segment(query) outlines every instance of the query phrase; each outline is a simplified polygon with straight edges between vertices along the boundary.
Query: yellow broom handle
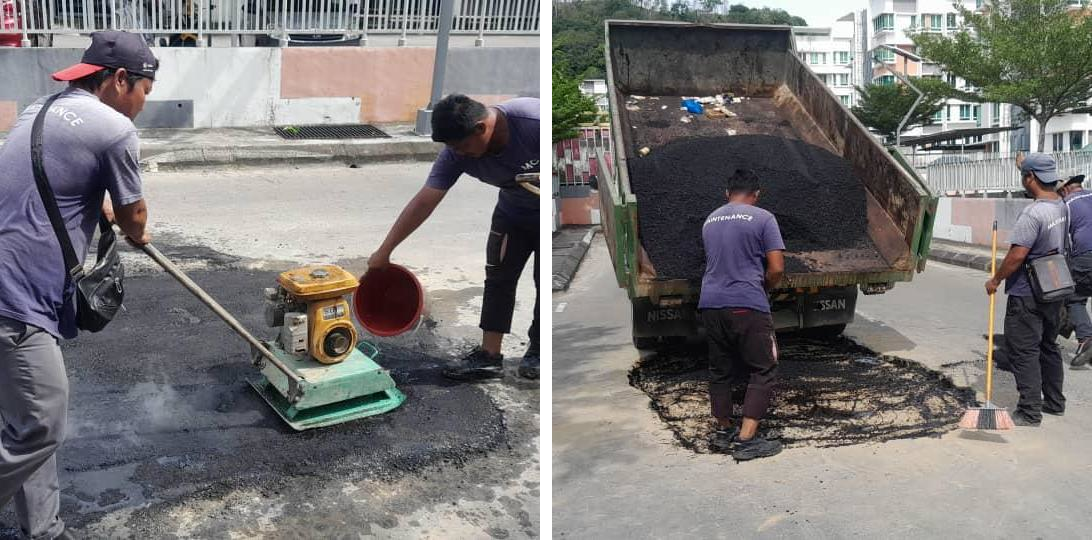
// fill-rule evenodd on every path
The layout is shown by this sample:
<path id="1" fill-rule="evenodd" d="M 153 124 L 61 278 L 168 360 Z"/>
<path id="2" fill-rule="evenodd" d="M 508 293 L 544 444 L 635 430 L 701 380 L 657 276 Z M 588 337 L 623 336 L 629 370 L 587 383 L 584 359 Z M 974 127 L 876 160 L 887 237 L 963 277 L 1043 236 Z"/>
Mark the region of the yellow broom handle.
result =
<path id="1" fill-rule="evenodd" d="M 989 295 L 989 314 L 988 337 L 987 365 L 986 380 L 986 402 L 990 404 L 992 395 L 992 385 L 994 341 L 994 318 L 996 293 Z M 996 269 L 997 243 L 997 222 L 994 220 L 992 229 L 991 250 L 991 259 L 990 272 L 991 278 L 995 275 Z"/>

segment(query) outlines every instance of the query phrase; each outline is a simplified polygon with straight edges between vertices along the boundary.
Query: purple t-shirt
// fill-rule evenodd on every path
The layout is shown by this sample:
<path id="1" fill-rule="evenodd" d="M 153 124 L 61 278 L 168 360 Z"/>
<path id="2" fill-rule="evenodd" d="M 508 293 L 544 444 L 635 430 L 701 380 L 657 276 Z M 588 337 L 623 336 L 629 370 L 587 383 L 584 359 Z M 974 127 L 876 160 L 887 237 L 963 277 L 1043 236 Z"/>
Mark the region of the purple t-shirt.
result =
<path id="1" fill-rule="evenodd" d="M 1070 224 L 1069 230 L 1072 236 L 1072 256 L 1080 255 L 1092 251 L 1092 191 L 1082 189 L 1082 190 L 1067 196 L 1065 200 L 1069 208 Z"/>
<path id="2" fill-rule="evenodd" d="M 526 222 L 537 222 L 539 218 L 539 197 L 517 184 L 514 177 L 518 174 L 539 172 L 540 156 L 539 140 L 540 102 L 539 98 L 517 98 L 494 106 L 507 118 L 509 133 L 509 142 L 500 154 L 473 158 L 458 155 L 450 148 L 444 148 L 434 163 L 426 183 L 430 187 L 443 190 L 449 190 L 463 173 L 467 174 L 489 184 L 501 188 L 497 208 L 511 219 Z"/>
<path id="3" fill-rule="evenodd" d="M 709 215 L 703 226 L 703 239 L 706 256 L 706 270 L 703 277 L 698 309 L 745 308 L 770 313 L 768 294 L 764 288 L 766 252 L 786 249 L 776 219 L 769 211 L 750 205 L 730 203 L 719 208 Z"/>
<path id="4" fill-rule="evenodd" d="M 44 100 L 39 100 L 21 114 L 0 151 L 0 316 L 38 327 L 57 337 L 76 338 L 74 288 L 67 278 L 62 252 L 36 187 L 31 164 L 30 138 L 33 121 Z M 77 256 L 82 262 L 100 217 L 104 193 L 109 192 L 114 206 L 124 206 L 138 201 L 143 197 L 138 161 L 138 135 L 132 122 L 88 92 L 71 88 L 54 102 L 46 116 L 43 131 L 43 163 Z"/>

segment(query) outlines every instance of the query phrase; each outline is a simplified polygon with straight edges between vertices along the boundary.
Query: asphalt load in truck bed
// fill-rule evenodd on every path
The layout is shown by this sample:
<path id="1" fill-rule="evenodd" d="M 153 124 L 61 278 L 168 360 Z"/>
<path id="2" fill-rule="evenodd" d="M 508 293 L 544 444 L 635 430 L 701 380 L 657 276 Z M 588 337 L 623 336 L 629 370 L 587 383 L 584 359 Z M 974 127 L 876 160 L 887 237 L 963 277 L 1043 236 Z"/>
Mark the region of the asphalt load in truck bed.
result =
<path id="1" fill-rule="evenodd" d="M 704 270 L 705 258 L 701 237 L 702 225 L 708 214 L 726 202 L 724 193 L 727 179 L 737 169 L 753 169 L 762 180 L 762 192 L 758 205 L 775 214 L 787 248 L 786 270 L 791 273 L 822 272 L 823 268 L 799 255 L 808 251 L 855 250 L 876 251 L 868 235 L 866 192 L 862 183 L 853 173 L 848 162 L 827 150 L 795 139 L 764 135 L 726 135 L 714 137 L 694 137 L 679 139 L 652 149 L 646 157 L 635 156 L 628 161 L 631 182 L 642 208 L 639 219 L 642 242 L 659 277 L 699 280 Z"/>
<path id="2" fill-rule="evenodd" d="M 880 356 L 843 338 L 828 342 L 793 336 L 779 336 L 779 369 L 774 398 L 762 427 L 776 429 L 787 447 L 833 447 L 939 435 L 954 428 L 963 412 L 974 400 L 973 391 L 958 388 L 938 373 L 906 360 Z M 643 357 L 630 372 L 630 383 L 651 396 L 651 406 L 668 426 L 681 445 L 698 453 L 712 453 L 708 443 L 715 426 L 709 412 L 707 357 L 700 351 L 682 349 Z M 741 411 L 745 382 L 733 395 L 737 416 Z"/>

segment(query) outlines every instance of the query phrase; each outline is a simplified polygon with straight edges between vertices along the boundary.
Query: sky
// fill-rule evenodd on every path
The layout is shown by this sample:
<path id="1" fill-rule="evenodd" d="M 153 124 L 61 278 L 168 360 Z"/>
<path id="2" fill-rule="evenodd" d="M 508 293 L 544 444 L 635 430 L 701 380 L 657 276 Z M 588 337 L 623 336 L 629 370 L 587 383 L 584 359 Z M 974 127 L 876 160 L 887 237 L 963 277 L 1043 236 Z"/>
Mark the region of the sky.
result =
<path id="1" fill-rule="evenodd" d="M 793 15 L 799 16 L 805 19 L 810 26 L 831 26 L 839 18 L 848 13 L 867 9 L 869 2 L 865 0 L 730 0 L 725 0 L 724 4 L 741 4 L 754 8 L 766 7 L 783 9 Z"/>

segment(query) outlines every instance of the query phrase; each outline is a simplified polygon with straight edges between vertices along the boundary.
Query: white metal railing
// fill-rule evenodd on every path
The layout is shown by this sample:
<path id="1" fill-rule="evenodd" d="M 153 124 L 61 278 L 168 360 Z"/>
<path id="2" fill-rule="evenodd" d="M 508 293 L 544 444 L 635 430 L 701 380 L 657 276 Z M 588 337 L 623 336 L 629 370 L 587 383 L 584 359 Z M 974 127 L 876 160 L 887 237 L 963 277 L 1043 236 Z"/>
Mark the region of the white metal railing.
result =
<path id="1" fill-rule="evenodd" d="M 15 25 L 0 25 L 0 35 L 39 35 L 85 33 L 109 29 L 125 30 L 150 36 L 184 34 L 199 36 L 207 34 L 338 34 L 349 35 L 388 34 L 434 34 L 438 32 L 440 0 L 0 0 L 15 3 L 18 11 Z M 452 33 L 473 34 L 537 34 L 539 30 L 539 0 L 455 0 Z"/>
<path id="2" fill-rule="evenodd" d="M 957 163 L 933 163 L 926 167 L 926 178 L 929 185 L 940 193 L 953 192 L 998 191 L 1013 191 L 1022 189 L 1019 174 L 1015 165 L 1015 156 L 1004 156 Z M 1059 173 L 1063 177 L 1078 174 L 1092 174 L 1092 152 L 1077 152 L 1054 153 Z"/>

